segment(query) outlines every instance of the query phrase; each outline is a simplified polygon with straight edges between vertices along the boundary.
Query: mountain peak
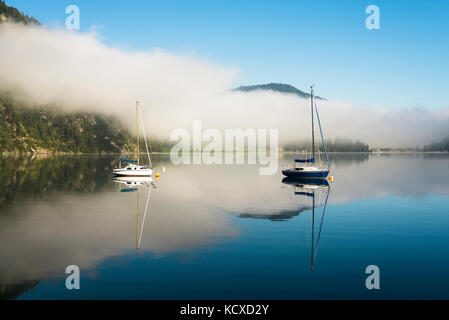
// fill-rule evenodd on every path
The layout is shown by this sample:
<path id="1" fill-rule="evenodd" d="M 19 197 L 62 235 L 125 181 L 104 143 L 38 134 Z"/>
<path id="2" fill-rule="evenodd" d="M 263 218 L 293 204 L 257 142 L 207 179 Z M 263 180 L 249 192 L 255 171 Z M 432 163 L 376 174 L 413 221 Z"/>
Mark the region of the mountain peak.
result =
<path id="1" fill-rule="evenodd" d="M 263 84 L 247 86 L 241 86 L 237 88 L 233 89 L 233 91 L 240 91 L 247 92 L 259 90 L 266 90 L 264 91 L 270 90 L 278 92 L 285 93 L 295 94 L 303 98 L 310 98 L 310 94 L 300 90 L 293 86 L 288 84 L 278 83 L 269 83 L 267 84 Z M 326 99 L 316 96 L 317 99 L 325 100 Z"/>

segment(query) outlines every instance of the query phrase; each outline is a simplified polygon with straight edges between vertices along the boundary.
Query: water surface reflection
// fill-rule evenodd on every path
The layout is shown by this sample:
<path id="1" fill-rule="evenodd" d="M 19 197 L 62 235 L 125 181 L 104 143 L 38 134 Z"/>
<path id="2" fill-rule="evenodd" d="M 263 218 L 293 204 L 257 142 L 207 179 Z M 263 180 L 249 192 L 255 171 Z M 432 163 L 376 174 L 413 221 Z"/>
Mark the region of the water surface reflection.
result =
<path id="1" fill-rule="evenodd" d="M 156 155 L 154 161 L 159 168 L 166 167 L 166 171 L 155 184 L 133 186 L 114 182 L 110 173 L 118 160 L 115 156 L 73 156 L 0 158 L 0 291 L 3 298 L 124 298 L 288 298 L 371 297 L 363 288 L 363 266 L 374 262 L 384 266 L 383 280 L 395 284 L 373 297 L 414 297 L 404 286 L 405 277 L 399 275 L 405 264 L 414 266 L 407 271 L 418 278 L 416 284 L 427 296 L 448 297 L 447 286 L 449 282 L 442 271 L 449 266 L 447 240 L 449 193 L 449 157 L 445 155 L 402 154 L 380 155 L 357 154 L 331 155 L 331 170 L 336 179 L 328 188 L 321 186 L 311 187 L 284 180 L 282 175 L 260 176 L 256 165 L 205 165 L 173 166 L 166 155 Z M 65 266 L 76 263 L 82 271 L 83 289 L 75 296 L 63 286 Z M 422 271 L 425 258 L 432 258 L 435 265 L 432 275 Z M 281 166 L 290 164 L 294 156 L 286 154 L 280 158 Z M 119 286 L 121 293 L 111 290 L 109 286 Z M 424 251 L 430 243 L 433 250 Z M 310 275 L 311 264 L 316 272 Z"/>

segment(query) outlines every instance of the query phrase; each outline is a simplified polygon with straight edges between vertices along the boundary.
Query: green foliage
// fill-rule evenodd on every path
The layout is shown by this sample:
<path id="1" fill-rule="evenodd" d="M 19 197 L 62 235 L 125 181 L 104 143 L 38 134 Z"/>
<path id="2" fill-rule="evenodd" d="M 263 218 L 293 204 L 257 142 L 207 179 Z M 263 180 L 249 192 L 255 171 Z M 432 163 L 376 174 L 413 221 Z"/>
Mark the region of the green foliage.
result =
<path id="1" fill-rule="evenodd" d="M 92 113 L 66 113 L 47 107 L 31 108 L 19 103 L 6 94 L 0 94 L 0 152 L 29 152 L 33 153 L 42 152 L 89 153 L 133 152 L 134 148 L 133 138 L 128 131 L 121 127 L 118 121 L 114 118 Z"/>
<path id="2" fill-rule="evenodd" d="M 2 16 L 3 16 L 8 20 L 18 23 L 22 23 L 26 25 L 40 25 L 40 22 L 33 17 L 26 15 L 15 8 L 13 7 L 7 6 L 4 0 L 0 0 L 0 23 L 2 22 L 1 17 Z"/>

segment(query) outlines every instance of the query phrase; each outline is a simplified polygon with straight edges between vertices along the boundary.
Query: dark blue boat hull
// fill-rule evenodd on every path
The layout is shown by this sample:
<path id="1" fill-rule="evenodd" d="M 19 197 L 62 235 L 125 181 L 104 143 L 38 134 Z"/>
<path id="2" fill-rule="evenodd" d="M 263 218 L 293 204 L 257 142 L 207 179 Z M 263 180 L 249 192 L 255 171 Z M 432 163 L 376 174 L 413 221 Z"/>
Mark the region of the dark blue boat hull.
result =
<path id="1" fill-rule="evenodd" d="M 286 169 L 288 170 L 283 170 L 282 172 L 285 176 L 295 178 L 319 178 L 323 179 L 327 177 L 329 173 L 329 169 L 324 169 L 317 171 L 310 172 L 310 171 L 295 170 L 291 169 Z"/>

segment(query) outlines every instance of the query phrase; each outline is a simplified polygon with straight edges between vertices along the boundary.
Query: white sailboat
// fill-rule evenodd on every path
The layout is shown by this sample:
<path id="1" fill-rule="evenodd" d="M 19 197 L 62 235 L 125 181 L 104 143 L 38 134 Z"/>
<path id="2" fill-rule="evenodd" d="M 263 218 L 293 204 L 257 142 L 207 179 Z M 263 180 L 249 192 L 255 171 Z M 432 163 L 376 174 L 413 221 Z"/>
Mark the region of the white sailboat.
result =
<path id="1" fill-rule="evenodd" d="M 133 160 L 122 158 L 120 161 L 119 168 L 113 169 L 114 176 L 135 177 L 151 177 L 154 171 L 150 168 L 151 166 L 151 159 L 149 153 L 148 146 L 143 125 L 143 122 L 139 107 L 139 101 L 136 101 L 136 113 L 137 135 L 137 160 Z M 140 165 L 140 150 L 139 127 L 139 121 L 143 131 L 146 148 L 147 153 L 149 162 L 148 166 L 146 165 Z M 121 167 L 122 162 L 128 163 L 125 167 Z"/>

